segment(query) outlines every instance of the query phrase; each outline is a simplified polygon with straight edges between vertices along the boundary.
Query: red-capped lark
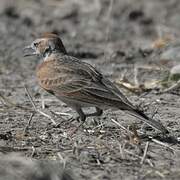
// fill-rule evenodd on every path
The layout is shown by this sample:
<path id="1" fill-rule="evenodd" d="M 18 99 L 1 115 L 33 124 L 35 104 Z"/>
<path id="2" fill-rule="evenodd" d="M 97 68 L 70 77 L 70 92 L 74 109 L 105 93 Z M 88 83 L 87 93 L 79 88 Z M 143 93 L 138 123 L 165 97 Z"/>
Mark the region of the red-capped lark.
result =
<path id="1" fill-rule="evenodd" d="M 116 108 L 126 112 L 126 113 L 136 117 L 149 125 L 163 133 L 167 133 L 168 131 L 161 123 L 149 117 L 131 103 L 121 91 L 110 81 L 106 78 L 95 68 L 89 64 L 69 55 L 66 50 L 59 36 L 55 34 L 49 33 L 45 33 L 39 38 L 33 41 L 30 46 L 25 47 L 25 56 L 37 55 L 42 61 L 37 68 L 37 78 L 40 86 L 47 91 L 55 96 L 77 112 L 82 122 L 86 121 L 86 117 L 93 116 L 100 116 L 103 112 L 103 108 Z M 85 114 L 83 111 L 83 107 L 95 107 L 96 112 L 89 114 Z"/>

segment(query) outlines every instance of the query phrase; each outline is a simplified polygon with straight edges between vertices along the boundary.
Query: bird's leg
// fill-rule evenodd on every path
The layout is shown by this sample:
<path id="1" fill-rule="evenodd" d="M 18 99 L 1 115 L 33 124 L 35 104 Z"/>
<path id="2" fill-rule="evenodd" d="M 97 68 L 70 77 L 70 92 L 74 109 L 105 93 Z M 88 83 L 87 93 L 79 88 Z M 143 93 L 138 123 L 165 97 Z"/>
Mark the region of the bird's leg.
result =
<path id="1" fill-rule="evenodd" d="M 86 116 L 80 107 L 71 106 L 72 109 L 75 110 L 78 115 L 75 117 L 70 118 L 70 122 L 74 122 L 72 121 L 77 120 L 79 122 L 83 121 L 81 122 L 85 121 L 86 117 Z"/>
<path id="2" fill-rule="evenodd" d="M 94 113 L 86 114 L 86 117 L 95 116 L 101 116 L 103 114 L 103 110 L 97 107 L 96 108 L 95 106 L 96 110 Z"/>
<path id="3" fill-rule="evenodd" d="M 81 122 L 85 122 L 87 116 L 85 115 L 81 108 L 77 107 L 79 108 L 75 107 L 77 108 L 74 108 L 77 113 L 79 116 L 77 118 L 78 121 L 80 119 Z"/>
<path id="4" fill-rule="evenodd" d="M 79 127 L 77 127 L 71 132 L 70 136 L 71 136 L 78 131 L 78 130 L 84 123 L 86 119 L 86 116 L 80 107 L 75 107 L 77 108 L 74 108 L 78 114 L 79 116 L 80 117 L 76 117 L 81 120 L 80 124 L 77 126 Z"/>
<path id="5" fill-rule="evenodd" d="M 70 136 L 71 136 L 78 131 L 78 130 L 84 123 L 86 119 L 86 117 L 93 116 L 101 116 L 103 112 L 103 110 L 97 107 L 96 108 L 96 112 L 89 114 L 84 114 L 84 113 L 81 108 L 77 107 L 79 108 L 75 107 L 77 108 L 74 108 L 78 114 L 79 115 L 78 119 L 82 120 L 81 121 L 79 125 L 75 130 L 71 132 Z"/>

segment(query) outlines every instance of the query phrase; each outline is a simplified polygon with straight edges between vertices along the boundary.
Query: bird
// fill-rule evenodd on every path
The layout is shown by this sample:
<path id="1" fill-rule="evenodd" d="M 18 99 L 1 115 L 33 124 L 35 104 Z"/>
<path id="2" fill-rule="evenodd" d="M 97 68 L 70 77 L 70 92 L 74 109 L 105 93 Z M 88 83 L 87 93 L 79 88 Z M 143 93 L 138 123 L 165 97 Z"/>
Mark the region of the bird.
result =
<path id="1" fill-rule="evenodd" d="M 29 45 L 24 48 L 24 56 L 37 56 L 40 61 L 39 65 L 37 66 L 36 75 L 39 85 L 45 90 L 56 97 L 77 112 L 78 116 L 82 123 L 85 122 L 86 118 L 92 116 L 101 116 L 104 109 L 111 108 L 115 108 L 120 110 L 144 122 L 150 126 L 164 134 L 168 133 L 168 131 L 162 123 L 151 118 L 147 116 L 144 112 L 134 105 L 128 99 L 121 91 L 118 87 L 107 78 L 98 70 L 93 66 L 88 63 L 81 60 L 73 56 L 69 55 L 61 39 L 57 34 L 51 33 L 44 33 L 36 39 Z M 84 113 L 83 108 L 86 107 L 95 107 L 95 112 L 87 114 Z"/>

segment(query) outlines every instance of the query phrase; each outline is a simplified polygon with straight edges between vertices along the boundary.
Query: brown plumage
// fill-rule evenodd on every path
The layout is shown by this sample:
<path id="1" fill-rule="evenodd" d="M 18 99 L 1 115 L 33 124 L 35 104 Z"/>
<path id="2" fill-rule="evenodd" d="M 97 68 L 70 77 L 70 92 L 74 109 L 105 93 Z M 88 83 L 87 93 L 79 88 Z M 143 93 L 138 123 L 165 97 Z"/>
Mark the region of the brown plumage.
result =
<path id="1" fill-rule="evenodd" d="M 57 35 L 48 33 L 43 35 L 42 37 L 34 41 L 28 49 L 34 50 L 34 52 L 26 55 L 39 55 L 44 61 L 38 66 L 37 71 L 37 76 L 40 86 L 44 89 L 52 94 L 65 103 L 73 109 L 78 113 L 82 121 L 86 121 L 85 120 L 87 116 L 98 116 L 102 114 L 104 108 L 117 108 L 126 112 L 140 119 L 148 124 L 164 133 L 168 132 L 166 128 L 159 122 L 152 119 L 148 117 L 141 111 L 136 108 L 120 91 L 114 84 L 107 79 L 91 65 L 69 55 L 68 54 L 61 40 Z M 82 107 L 96 107 L 96 112 L 91 114 L 84 114 Z"/>

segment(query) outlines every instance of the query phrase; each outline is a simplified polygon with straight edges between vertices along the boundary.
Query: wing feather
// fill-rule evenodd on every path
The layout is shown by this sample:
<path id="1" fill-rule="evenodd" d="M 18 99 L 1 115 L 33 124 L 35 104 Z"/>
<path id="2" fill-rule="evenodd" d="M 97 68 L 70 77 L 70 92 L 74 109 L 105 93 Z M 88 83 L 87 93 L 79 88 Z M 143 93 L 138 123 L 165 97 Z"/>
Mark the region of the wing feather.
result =
<path id="1" fill-rule="evenodd" d="M 66 96 L 69 98 L 86 101 L 89 103 L 97 104 L 103 103 L 110 106 L 117 106 L 118 103 L 121 107 L 126 109 L 135 108 L 128 100 L 120 91 L 116 86 L 107 79 L 103 77 L 101 73 L 97 71 L 94 67 L 87 63 L 81 61 L 73 57 L 65 55 L 65 56 L 56 57 L 56 59 L 52 61 L 48 61 L 44 62 L 44 66 L 41 65 L 41 67 L 44 67 L 39 69 L 39 73 L 40 85 L 45 89 L 50 92 L 51 92 L 57 96 Z M 83 100 L 81 96 L 84 98 Z"/>

